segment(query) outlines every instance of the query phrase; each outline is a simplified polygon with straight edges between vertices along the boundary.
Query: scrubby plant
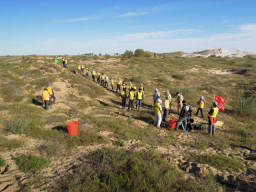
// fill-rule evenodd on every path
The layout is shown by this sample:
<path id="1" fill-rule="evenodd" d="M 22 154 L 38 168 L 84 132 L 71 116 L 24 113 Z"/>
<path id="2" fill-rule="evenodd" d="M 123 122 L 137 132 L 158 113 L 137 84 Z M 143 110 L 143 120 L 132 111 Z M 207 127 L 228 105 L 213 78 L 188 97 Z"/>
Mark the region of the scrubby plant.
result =
<path id="1" fill-rule="evenodd" d="M 5 161 L 0 155 L 0 167 L 6 166 L 5 165 Z"/>
<path id="2" fill-rule="evenodd" d="M 20 155 L 14 158 L 15 162 L 20 170 L 24 172 L 25 173 L 38 173 L 42 169 L 49 163 L 46 159 L 32 155 L 26 155 L 22 154 L 24 155 Z"/>

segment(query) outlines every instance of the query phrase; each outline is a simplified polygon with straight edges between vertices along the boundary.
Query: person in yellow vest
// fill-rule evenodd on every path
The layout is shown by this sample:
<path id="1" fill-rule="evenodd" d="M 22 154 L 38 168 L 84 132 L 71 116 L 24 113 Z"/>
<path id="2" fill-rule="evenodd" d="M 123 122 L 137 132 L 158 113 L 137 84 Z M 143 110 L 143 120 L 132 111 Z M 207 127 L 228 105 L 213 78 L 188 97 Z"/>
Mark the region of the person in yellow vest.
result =
<path id="1" fill-rule="evenodd" d="M 155 111 L 154 126 L 156 126 L 157 128 L 161 128 L 160 127 L 162 120 L 162 105 L 161 107 L 162 102 L 160 98 L 159 97 L 156 101 L 155 106 Z"/>
<path id="2" fill-rule="evenodd" d="M 133 87 L 130 91 L 129 89 L 129 101 L 128 110 L 132 110 L 133 108 L 135 96 L 135 91 Z"/>
<path id="3" fill-rule="evenodd" d="M 182 108 L 183 104 L 182 105 L 184 98 L 182 94 L 182 93 L 177 92 L 177 112 L 179 115 Z"/>
<path id="4" fill-rule="evenodd" d="M 114 86 L 115 82 L 113 78 L 111 76 L 110 80 L 111 84 L 111 89 L 114 93 Z"/>
<path id="5" fill-rule="evenodd" d="M 97 72 L 96 76 L 97 80 L 97 83 L 100 84 L 101 74 L 100 72 Z"/>
<path id="6" fill-rule="evenodd" d="M 129 85 L 129 89 L 132 89 L 133 88 L 133 84 L 130 80 Z"/>
<path id="7" fill-rule="evenodd" d="M 54 91 L 51 84 L 49 84 L 47 88 L 50 98 L 49 101 L 50 102 L 54 104 L 55 104 L 56 98 L 54 92 Z"/>
<path id="8" fill-rule="evenodd" d="M 65 61 L 64 67 L 67 68 L 68 68 L 68 60 L 66 58 Z"/>
<path id="9" fill-rule="evenodd" d="M 164 110 L 163 121 L 166 122 L 169 112 L 170 108 L 170 101 L 168 96 L 166 96 L 164 102 Z"/>
<path id="10" fill-rule="evenodd" d="M 144 93 L 142 89 L 140 87 L 139 90 L 136 95 L 136 108 L 139 112 L 140 110 L 141 105 L 142 107 L 142 102 L 144 98 Z"/>
<path id="11" fill-rule="evenodd" d="M 65 59 L 63 57 L 62 60 L 63 67 L 65 67 Z"/>
<path id="12" fill-rule="evenodd" d="M 43 104 L 45 109 L 48 110 L 50 96 L 48 91 L 47 88 L 44 88 L 43 92 L 42 93 L 42 98 Z"/>
<path id="13" fill-rule="evenodd" d="M 86 77 L 89 78 L 89 70 L 90 69 L 86 68 Z"/>
<path id="14" fill-rule="evenodd" d="M 78 65 L 77 70 L 78 68 L 78 73 L 82 72 L 81 71 L 81 65 Z"/>
<path id="15" fill-rule="evenodd" d="M 117 83 L 116 93 L 117 91 L 117 93 L 121 91 L 121 84 L 122 82 L 120 78 L 119 79 Z"/>
<path id="16" fill-rule="evenodd" d="M 95 80 L 96 73 L 94 69 L 92 72 L 92 78 L 94 82 Z"/>
<path id="17" fill-rule="evenodd" d="M 218 104 L 218 103 L 214 101 L 212 106 L 209 112 L 208 113 L 208 125 L 209 123 L 208 133 L 212 136 L 214 136 L 216 132 L 215 123 L 216 125 L 217 120 L 217 116 L 219 111 Z"/>
<path id="18" fill-rule="evenodd" d="M 168 97 L 170 107 L 169 105 L 169 113 L 171 113 L 171 108 L 172 100 L 172 96 L 168 90 L 167 89 L 166 96 L 167 97 Z"/>
<path id="19" fill-rule="evenodd" d="M 85 68 L 84 65 L 81 65 L 81 72 L 83 73 Z"/>
<path id="20" fill-rule="evenodd" d="M 144 93 L 145 89 L 144 91 L 144 87 L 143 83 L 141 83 L 139 89 L 141 89 Z"/>
<path id="21" fill-rule="evenodd" d="M 201 113 L 201 117 L 204 118 L 203 110 L 205 105 L 205 100 L 204 96 L 201 96 L 199 101 L 198 102 L 198 106 L 199 104 L 196 114 L 197 116 L 199 112 Z"/>
<path id="22" fill-rule="evenodd" d="M 126 106 L 126 101 L 127 97 L 126 87 L 122 89 L 121 93 L 122 107 L 124 110 Z"/>

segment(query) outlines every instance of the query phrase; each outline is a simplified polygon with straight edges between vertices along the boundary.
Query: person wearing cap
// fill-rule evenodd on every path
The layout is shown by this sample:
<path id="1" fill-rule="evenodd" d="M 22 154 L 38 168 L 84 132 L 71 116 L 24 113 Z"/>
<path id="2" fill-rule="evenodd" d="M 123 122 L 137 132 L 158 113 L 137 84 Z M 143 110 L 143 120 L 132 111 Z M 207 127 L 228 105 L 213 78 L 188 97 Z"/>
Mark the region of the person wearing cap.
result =
<path id="1" fill-rule="evenodd" d="M 168 95 L 166 95 L 166 97 L 164 101 L 164 110 L 163 121 L 166 122 L 169 112 L 170 108 L 170 101 Z"/>
<path id="2" fill-rule="evenodd" d="M 160 98 L 159 97 L 156 101 L 155 106 L 155 111 L 154 126 L 156 126 L 157 128 L 161 128 L 160 127 L 162 120 L 162 105 L 161 107 L 162 102 Z"/>
<path id="3" fill-rule="evenodd" d="M 47 88 L 44 88 L 43 92 L 42 93 L 42 99 L 45 110 L 48 110 L 49 103 L 50 97 L 50 95 Z"/>
<path id="4" fill-rule="evenodd" d="M 55 104 L 56 99 L 53 88 L 51 83 L 50 82 L 47 88 L 50 98 L 49 100 L 51 103 L 49 104 Z"/>
<path id="5" fill-rule="evenodd" d="M 132 110 L 134 105 L 135 93 L 135 89 L 133 88 L 132 87 L 129 91 L 129 101 L 128 110 Z"/>
<path id="6" fill-rule="evenodd" d="M 169 91 L 167 90 L 166 94 L 166 98 L 168 98 L 169 102 L 169 106 L 170 104 L 169 108 L 169 112 L 167 113 L 171 113 L 171 107 L 172 97 Z"/>
<path id="7" fill-rule="evenodd" d="M 186 133 L 187 125 L 187 124 L 190 119 L 192 115 L 192 110 L 191 106 L 188 105 L 184 99 L 182 103 L 182 108 L 179 116 L 179 120 L 177 122 L 176 127 L 176 131 L 181 125 L 183 129 Z"/>
<path id="8" fill-rule="evenodd" d="M 157 99 L 161 98 L 160 97 L 160 93 L 156 87 L 155 90 L 155 91 L 153 95 L 153 100 L 154 106 L 155 106 Z"/>
<path id="9" fill-rule="evenodd" d="M 204 96 L 201 96 L 199 101 L 198 102 L 199 107 L 198 108 L 196 114 L 197 117 L 198 115 L 199 111 L 201 113 L 201 117 L 204 118 L 203 110 L 205 105 L 205 100 Z"/>
<path id="10" fill-rule="evenodd" d="M 214 136 L 216 132 L 215 123 L 216 125 L 217 120 L 217 116 L 219 111 L 218 104 L 216 101 L 213 101 L 213 104 L 209 112 L 208 113 L 208 126 L 209 124 L 208 133 L 212 136 Z"/>
<path id="11" fill-rule="evenodd" d="M 139 90 L 136 95 L 136 108 L 139 112 L 141 105 L 142 107 L 142 102 L 144 98 L 144 93 L 142 89 L 141 88 L 140 86 Z"/>

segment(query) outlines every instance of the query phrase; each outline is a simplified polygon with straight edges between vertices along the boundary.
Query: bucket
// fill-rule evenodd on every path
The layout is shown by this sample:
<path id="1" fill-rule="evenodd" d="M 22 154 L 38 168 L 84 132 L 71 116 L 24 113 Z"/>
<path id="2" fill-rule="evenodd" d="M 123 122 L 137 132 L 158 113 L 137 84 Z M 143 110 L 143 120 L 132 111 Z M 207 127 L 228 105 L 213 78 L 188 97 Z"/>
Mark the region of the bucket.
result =
<path id="1" fill-rule="evenodd" d="M 176 127 L 176 125 L 177 121 L 175 120 L 169 120 L 169 128 L 171 129 L 175 129 Z"/>
<path id="2" fill-rule="evenodd" d="M 78 121 L 70 121 L 66 123 L 67 128 L 68 132 L 68 134 L 72 136 L 76 136 L 78 133 Z"/>

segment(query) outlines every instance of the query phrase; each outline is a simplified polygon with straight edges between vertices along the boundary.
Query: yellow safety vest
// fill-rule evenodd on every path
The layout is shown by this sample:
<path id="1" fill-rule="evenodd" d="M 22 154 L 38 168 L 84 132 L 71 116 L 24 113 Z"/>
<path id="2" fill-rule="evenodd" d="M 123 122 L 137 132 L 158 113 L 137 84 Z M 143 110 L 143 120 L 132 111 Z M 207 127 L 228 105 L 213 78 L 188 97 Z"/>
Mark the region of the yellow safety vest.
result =
<path id="1" fill-rule="evenodd" d="M 142 100 L 143 98 L 143 92 L 142 91 L 137 93 L 137 98 L 138 100 Z"/>
<path id="2" fill-rule="evenodd" d="M 178 100 L 179 104 L 182 104 L 183 100 L 183 95 L 178 95 Z"/>
<path id="3" fill-rule="evenodd" d="M 79 70 L 81 70 L 81 66 L 79 64 L 78 69 Z"/>
<path id="4" fill-rule="evenodd" d="M 121 96 L 124 97 L 126 96 L 126 92 L 125 91 L 121 91 Z"/>
<path id="5" fill-rule="evenodd" d="M 199 107 L 199 108 L 203 109 L 205 104 L 206 103 L 202 100 L 200 100 Z"/>
<path id="6" fill-rule="evenodd" d="M 94 75 L 97 73 L 94 71 L 91 73 Z"/>
<path id="7" fill-rule="evenodd" d="M 53 94 L 53 90 L 51 86 L 47 86 L 49 87 L 47 89 L 49 94 L 52 95 Z"/>
<path id="8" fill-rule="evenodd" d="M 165 104 L 167 110 L 168 109 L 170 108 L 170 101 L 171 100 L 167 99 L 165 101 L 166 106 Z"/>
<path id="9" fill-rule="evenodd" d="M 132 100 L 134 100 L 135 92 L 134 91 L 130 91 L 129 95 L 129 99 Z"/>
<path id="10" fill-rule="evenodd" d="M 111 84 L 114 85 L 114 80 L 111 80 Z"/>
<path id="11" fill-rule="evenodd" d="M 210 117 L 215 118 L 217 117 L 219 110 L 219 108 L 218 107 L 214 107 L 213 109 L 213 113 L 214 114 L 210 115 Z"/>
<path id="12" fill-rule="evenodd" d="M 68 60 L 65 60 L 65 64 L 68 64 Z"/>
<path id="13" fill-rule="evenodd" d="M 161 105 L 158 101 L 155 105 L 155 112 L 158 114 L 162 113 L 161 112 L 160 107 Z"/>
<path id="14" fill-rule="evenodd" d="M 121 83 L 121 80 L 118 80 L 118 85 L 122 84 Z"/>
<path id="15" fill-rule="evenodd" d="M 49 99 L 49 92 L 45 90 L 44 90 L 42 94 L 43 100 L 44 101 L 48 101 Z"/>

